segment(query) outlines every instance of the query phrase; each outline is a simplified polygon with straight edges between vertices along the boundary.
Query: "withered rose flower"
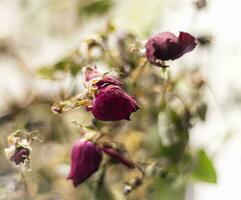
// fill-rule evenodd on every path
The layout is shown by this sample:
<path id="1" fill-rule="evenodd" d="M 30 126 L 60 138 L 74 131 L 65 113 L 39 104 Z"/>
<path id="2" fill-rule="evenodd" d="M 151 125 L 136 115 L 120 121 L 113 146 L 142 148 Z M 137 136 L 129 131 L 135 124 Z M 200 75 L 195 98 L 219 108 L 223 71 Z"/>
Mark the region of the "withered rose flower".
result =
<path id="1" fill-rule="evenodd" d="M 174 60 L 193 50 L 196 46 L 197 44 L 196 40 L 193 36 L 189 34 L 184 32 L 180 32 L 179 36 L 177 37 L 173 34 L 169 32 L 164 32 L 156 35 L 150 38 L 147 42 L 145 46 L 146 50 L 146 54 L 148 61 L 152 64 L 157 66 L 162 67 L 161 61 L 172 60 Z"/>
<path id="2" fill-rule="evenodd" d="M 25 162 L 25 160 L 28 160 L 29 158 L 30 153 L 28 149 L 22 147 L 18 147 L 20 148 L 17 148 L 15 152 L 10 158 L 10 160 L 16 164 L 17 165 L 18 165 Z"/>
<path id="3" fill-rule="evenodd" d="M 90 141 L 83 139 L 79 139 L 73 144 L 71 156 L 71 169 L 69 174 L 68 179 L 72 179 L 74 187 L 75 186 L 76 187 L 83 182 L 98 170 L 99 167 L 102 159 L 102 153 L 100 149 L 100 148 Z"/>
<path id="4" fill-rule="evenodd" d="M 126 93 L 122 88 L 122 82 L 117 79 L 117 78 L 110 76 L 108 72 L 101 74 L 97 71 L 96 67 L 87 67 L 83 69 L 84 77 L 84 85 L 86 89 L 81 95 L 75 97 L 68 100 L 57 102 L 51 108 L 54 113 L 60 113 L 68 111 L 81 106 L 85 106 L 86 110 L 92 112 L 95 118 L 99 120 L 107 121 L 130 120 L 130 115 L 139 109 L 136 100 L 131 96 Z"/>
<path id="5" fill-rule="evenodd" d="M 125 119 L 126 120 L 130 120 L 130 116 L 132 112 L 134 112 L 139 109 L 136 101 L 133 97 L 129 95 L 121 88 L 122 84 L 120 81 L 115 78 L 108 75 L 103 76 L 94 68 L 86 68 L 84 71 L 85 82 L 92 83 L 92 87 L 97 87 L 97 91 L 94 98 L 92 102 L 92 106 L 88 106 L 88 110 L 92 112 L 96 119 L 106 121 L 116 121 Z"/>
<path id="6" fill-rule="evenodd" d="M 90 109 L 93 114 L 95 117 L 97 119 L 105 121 L 116 121 L 124 119 L 126 120 L 130 120 L 130 117 L 131 113 L 137 111 L 139 108 L 136 101 L 133 97 L 128 95 L 123 89 L 118 86 L 114 85 L 107 85 L 105 86 L 100 88 L 94 100 L 93 101 L 92 106 Z"/>
<path id="7" fill-rule="evenodd" d="M 120 150 L 115 149 L 109 146 L 105 146 L 101 148 L 103 152 L 109 155 L 110 157 L 126 166 L 131 169 L 135 168 L 135 164 L 125 156 L 123 152 Z"/>

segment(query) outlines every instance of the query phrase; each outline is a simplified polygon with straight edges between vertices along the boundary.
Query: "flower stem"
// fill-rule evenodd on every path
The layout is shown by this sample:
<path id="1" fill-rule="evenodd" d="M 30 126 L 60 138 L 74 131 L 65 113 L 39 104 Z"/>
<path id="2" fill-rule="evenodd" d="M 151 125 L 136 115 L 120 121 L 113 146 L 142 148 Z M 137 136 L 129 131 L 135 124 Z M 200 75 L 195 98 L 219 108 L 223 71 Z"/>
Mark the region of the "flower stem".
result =
<path id="1" fill-rule="evenodd" d="M 105 173 L 109 166 L 111 165 L 109 165 L 110 163 L 108 159 L 106 162 L 104 162 L 98 174 L 95 186 L 94 187 L 93 198 L 94 200 L 98 200 L 100 199 L 100 195 L 101 191 L 103 188 L 104 187 L 105 187 L 104 185 Z"/>
<path id="2" fill-rule="evenodd" d="M 168 89 L 168 87 L 170 83 L 170 74 L 168 70 L 169 69 L 163 68 L 165 69 L 161 69 L 165 71 L 162 71 L 162 78 L 164 79 L 163 88 L 161 99 L 161 108 L 162 108 L 164 107 L 166 102 L 165 101 L 166 94 Z"/>
<path id="3" fill-rule="evenodd" d="M 28 184 L 24 173 L 22 171 L 21 173 L 21 177 L 24 189 L 24 199 L 26 200 L 30 200 L 31 198 L 30 199 L 31 196 L 29 190 Z"/>

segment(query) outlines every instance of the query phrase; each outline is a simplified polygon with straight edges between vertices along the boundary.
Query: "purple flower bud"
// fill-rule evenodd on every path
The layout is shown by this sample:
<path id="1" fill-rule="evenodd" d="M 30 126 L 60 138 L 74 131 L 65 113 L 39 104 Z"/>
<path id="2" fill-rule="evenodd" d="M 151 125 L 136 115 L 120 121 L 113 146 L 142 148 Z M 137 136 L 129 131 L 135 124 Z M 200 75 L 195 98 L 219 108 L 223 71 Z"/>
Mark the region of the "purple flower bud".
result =
<path id="1" fill-rule="evenodd" d="M 130 96 L 122 90 L 119 86 L 113 85 L 107 85 L 107 86 L 100 88 L 94 100 L 93 101 L 92 106 L 90 109 L 93 114 L 95 117 L 97 119 L 105 121 L 116 121 L 124 119 L 126 120 L 130 120 L 130 117 L 131 113 L 137 111 L 139 108 L 135 99 L 131 96 Z"/>
<path id="2" fill-rule="evenodd" d="M 129 168 L 133 169 L 134 167 L 135 169 L 135 164 L 133 162 L 126 158 L 123 152 L 119 150 L 115 149 L 111 148 L 113 147 L 108 146 L 104 146 L 103 148 L 102 146 L 102 151 L 104 152 L 110 156 L 115 160 L 123 164 Z"/>
<path id="3" fill-rule="evenodd" d="M 83 139 L 79 139 L 73 144 L 71 156 L 71 169 L 69 174 L 68 179 L 72 179 L 74 187 L 75 186 L 76 187 L 81 183 L 83 182 L 99 169 L 97 168 L 99 168 L 102 158 L 102 153 L 98 146 L 91 142 Z"/>
<path id="4" fill-rule="evenodd" d="M 10 160 L 16 164 L 17 165 L 22 164 L 20 163 L 24 163 L 25 160 L 29 158 L 30 153 L 28 149 L 22 147 L 18 147 L 20 148 L 17 148 L 16 152 L 10 157 Z"/>
<path id="5" fill-rule="evenodd" d="M 193 50 L 196 46 L 197 44 L 196 40 L 193 36 L 189 34 L 184 32 L 180 32 L 179 37 L 177 37 L 173 34 L 169 32 L 164 32 L 158 34 L 154 36 L 148 40 L 145 46 L 146 50 L 146 54 L 148 61 L 152 64 L 160 67 L 162 66 L 158 60 L 163 60 L 161 61 L 170 60 L 174 60 Z"/>

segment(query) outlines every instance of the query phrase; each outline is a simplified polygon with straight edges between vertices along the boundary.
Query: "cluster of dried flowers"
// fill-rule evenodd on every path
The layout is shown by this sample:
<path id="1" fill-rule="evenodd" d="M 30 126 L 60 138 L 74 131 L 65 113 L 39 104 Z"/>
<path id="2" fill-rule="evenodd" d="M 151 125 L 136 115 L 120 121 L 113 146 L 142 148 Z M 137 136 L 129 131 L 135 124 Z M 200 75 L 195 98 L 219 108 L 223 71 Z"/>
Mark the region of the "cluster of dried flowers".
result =
<path id="1" fill-rule="evenodd" d="M 113 69 L 104 73 L 100 73 L 95 65 L 91 64 L 82 68 L 84 91 L 72 97 L 67 100 L 55 102 L 51 109 L 55 113 L 60 114 L 83 106 L 87 112 L 91 112 L 95 120 L 103 121 L 115 121 L 126 120 L 131 121 L 131 114 L 142 108 L 137 101 L 136 97 L 132 96 L 128 94 L 131 90 L 127 93 L 120 78 L 111 74 L 115 71 L 120 74 L 118 70 Z M 123 192 L 127 194 L 140 185 L 146 173 L 138 163 L 133 161 L 129 156 L 123 144 L 116 142 L 110 135 L 102 133 L 96 126 L 94 130 L 82 126 L 83 130 L 81 138 L 75 141 L 72 147 L 71 160 L 71 166 L 68 178 L 72 180 L 75 187 L 82 183 L 92 175 L 98 171 L 101 165 L 107 165 L 112 162 L 116 162 L 125 166 L 129 169 L 133 169 L 139 171 L 141 175 L 127 182 Z M 169 32 L 164 32 L 153 36 L 146 43 L 143 47 L 135 47 L 134 51 L 141 61 L 144 67 L 148 61 L 152 65 L 166 69 L 168 66 L 165 61 L 178 59 L 185 54 L 193 50 L 197 44 L 197 40 L 191 35 L 181 31 L 178 37 Z M 9 136 L 9 147 L 5 149 L 6 157 L 13 163 L 16 168 L 20 168 L 22 171 L 31 170 L 29 166 L 32 148 L 30 143 L 35 139 L 39 139 L 33 132 L 17 131 Z M 99 46 L 94 42 L 87 41 L 90 49 L 94 46 Z M 194 80 L 200 84 L 198 73 L 194 74 Z M 109 156 L 109 160 L 103 160 L 103 154 Z M 138 53 L 146 51 L 145 55 Z M 164 89 L 162 93 L 168 93 Z M 134 76 L 133 81 L 137 78 Z M 165 139 L 162 143 L 165 144 Z M 172 80 L 165 80 L 169 82 Z"/>
<path id="2" fill-rule="evenodd" d="M 129 95 L 123 90 L 121 81 L 110 75 L 110 72 L 100 74 L 95 66 L 88 66 L 83 69 L 85 91 L 82 93 L 68 100 L 57 102 L 52 106 L 52 111 L 56 113 L 61 113 L 82 106 L 86 107 L 86 110 L 91 112 L 97 120 L 107 121 L 130 120 L 130 115 L 138 110 L 139 108 L 138 104 L 134 97 Z M 77 186 L 88 178 L 99 169 L 100 164 L 102 160 L 102 152 L 106 153 L 119 162 L 130 168 L 135 168 L 137 164 L 135 164 L 125 156 L 121 150 L 117 148 L 113 148 L 111 139 L 108 143 L 103 144 L 94 137 L 90 138 L 86 139 L 80 139 L 75 142 L 72 149 L 71 162 L 71 170 L 68 178 L 73 180 L 74 186 Z M 181 31 L 179 37 L 177 37 L 173 34 L 169 32 L 163 32 L 151 37 L 147 42 L 145 46 L 147 61 L 156 66 L 166 68 L 164 61 L 170 60 L 174 60 L 193 50 L 196 47 L 197 43 L 196 39 L 191 35 Z"/>
<path id="3" fill-rule="evenodd" d="M 102 180 L 108 167 L 115 163 L 126 167 L 126 170 L 112 171 L 119 184 L 121 175 L 136 172 L 138 176 L 130 176 L 125 184 L 124 191 L 125 196 L 142 184 L 149 196 L 156 185 L 163 183 L 169 186 L 181 177 L 185 181 L 189 175 L 203 181 L 216 182 L 216 175 L 211 162 L 203 150 L 196 152 L 191 152 L 188 143 L 190 129 L 199 121 L 204 121 L 208 105 L 203 100 L 204 88 L 206 81 L 197 67 L 192 72 L 183 70 L 175 77 L 169 73 L 170 60 L 173 61 L 194 50 L 198 42 L 201 47 L 208 47 L 212 39 L 211 35 L 202 35 L 196 38 L 189 33 L 181 32 L 177 36 L 170 32 L 162 32 L 151 37 L 144 43 L 138 40 L 136 36 L 130 33 L 117 33 L 114 26 L 110 23 L 105 30 L 84 41 L 80 47 L 54 65 L 40 68 L 39 73 L 53 80 L 61 73 L 70 75 L 74 80 L 82 70 L 84 88 L 82 92 L 72 90 L 59 101 L 51 100 L 47 107 L 48 111 L 50 103 L 52 112 L 59 114 L 82 107 L 84 111 L 92 116 L 90 125 L 86 125 L 76 122 L 81 128 L 81 137 L 74 142 L 72 146 L 70 170 L 67 178 L 71 180 L 76 187 L 88 179 L 94 174 L 95 182 L 89 188 L 98 194 L 98 187 L 102 189 L 112 189 L 113 180 L 106 180 L 111 184 L 105 187 L 105 181 Z M 6 156 L 16 168 L 22 171 L 29 171 L 32 151 L 31 144 L 35 139 L 42 140 L 33 132 L 17 131 L 9 136 L 9 147 L 5 149 Z M 206 6 L 206 0 L 194 0 L 194 6 L 199 10 Z M 132 152 L 126 149 L 124 144 L 133 138 L 133 148 Z M 208 177 L 202 171 L 203 166 L 210 172 Z M 100 73 L 103 66 L 109 69 L 104 73 Z M 57 115 L 51 115 L 51 117 L 60 119 Z M 60 130 L 65 124 L 58 124 Z M 148 196 L 148 199 L 160 199 L 154 198 Z M 157 186 L 158 191 L 163 187 Z M 63 128 L 62 132 L 68 132 Z"/>
<path id="4" fill-rule="evenodd" d="M 141 109 L 135 97 L 128 94 L 123 87 L 123 82 L 119 79 L 110 73 L 117 70 L 113 69 L 104 73 L 100 73 L 95 65 L 91 63 L 88 66 L 82 67 L 84 91 L 72 97 L 67 100 L 55 102 L 51 109 L 55 113 L 60 114 L 83 106 L 87 112 L 91 112 L 96 120 L 103 121 L 110 121 L 131 120 L 131 114 Z M 89 129 L 85 127 L 81 138 L 75 141 L 72 148 L 71 159 L 71 167 L 68 178 L 72 180 L 75 187 L 76 187 L 98 171 L 103 161 L 103 154 L 108 155 L 112 161 L 122 164 L 130 169 L 136 169 L 143 174 L 127 183 L 123 193 L 127 194 L 140 184 L 145 175 L 144 170 L 135 162 L 130 159 L 123 145 L 117 142 L 109 136 L 107 140 L 102 138 L 106 136 L 97 128 L 93 129 Z M 136 47 L 130 51 L 135 52 L 137 56 L 140 56 L 141 63 L 144 63 L 142 67 L 148 63 L 155 66 L 165 69 L 169 67 L 165 62 L 169 60 L 174 60 L 193 50 L 197 44 L 197 40 L 191 35 L 181 31 L 178 37 L 169 32 L 164 32 L 153 36 L 149 39 L 143 47 Z M 9 146 L 6 150 L 6 155 L 9 160 L 12 161 L 17 168 L 29 169 L 30 157 L 32 150 L 30 144 L 35 138 L 32 133 L 22 131 L 18 131 L 9 136 Z M 106 49 L 95 40 L 88 40 L 89 54 L 91 49 L 96 46 L 101 47 L 103 51 Z M 197 72 L 192 76 L 199 86 L 200 84 L 200 79 Z M 163 98 L 168 91 L 164 83 L 163 88 Z M 191 114 L 187 109 L 185 115 Z M 145 55 L 137 53 L 145 51 Z M 126 41 L 120 40 L 121 45 Z M 134 73 L 133 80 L 137 79 Z M 166 80 L 168 84 L 172 80 Z M 166 142 L 163 139 L 163 144 Z"/>

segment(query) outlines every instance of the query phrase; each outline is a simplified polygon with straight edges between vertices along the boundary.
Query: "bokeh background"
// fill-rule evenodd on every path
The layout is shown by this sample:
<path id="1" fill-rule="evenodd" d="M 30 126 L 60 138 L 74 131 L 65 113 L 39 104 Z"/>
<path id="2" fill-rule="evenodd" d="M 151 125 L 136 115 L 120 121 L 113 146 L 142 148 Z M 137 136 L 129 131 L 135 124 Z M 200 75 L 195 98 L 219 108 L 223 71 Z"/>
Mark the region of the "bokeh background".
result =
<path id="1" fill-rule="evenodd" d="M 190 32 L 194 35 L 212 35 L 212 46 L 204 51 L 199 50 L 195 51 L 188 58 L 175 61 L 173 71 L 178 71 L 178 65 L 185 65 L 190 66 L 198 62 L 209 84 L 209 89 L 205 94 L 209 107 L 206 121 L 195 126 L 190 135 L 190 144 L 195 148 L 202 147 L 206 149 L 209 154 L 213 156 L 213 161 L 216 168 L 218 179 L 216 184 L 212 184 L 197 182 L 190 184 L 187 189 L 185 200 L 198 200 L 215 199 L 224 200 L 228 199 L 237 200 L 241 199 L 240 183 L 241 179 L 241 122 L 241 83 L 240 74 L 241 40 L 238 20 L 241 16 L 240 11 L 241 3 L 237 0 L 208 0 L 206 8 L 199 11 L 195 8 L 192 0 L 107 0 L 103 2 L 86 0 L 0 0 L 0 117 L 4 116 L 7 118 L 1 118 L 0 147 L 1 151 L 0 172 L 0 187 L 15 177 L 5 175 L 12 170 L 10 165 L 3 155 L 2 150 L 6 145 L 5 136 L 15 129 L 20 127 L 26 112 L 14 120 L 20 124 L 14 125 L 8 121 L 12 116 L 8 116 L 9 112 L 14 114 L 16 109 L 24 109 L 32 94 L 31 90 L 45 101 L 55 97 L 61 87 L 67 89 L 71 84 L 68 79 L 53 83 L 36 76 L 34 71 L 42 65 L 51 65 L 66 55 L 80 44 L 81 40 L 104 26 L 109 18 L 114 22 L 118 30 L 127 30 L 137 35 L 143 40 L 152 34 L 164 31 L 178 32 L 183 31 Z M 51 162 L 55 163 L 64 156 L 68 156 L 69 150 L 65 151 L 60 144 L 49 142 L 45 147 L 35 154 L 43 165 L 45 161 L 45 155 L 49 154 Z M 38 117 L 45 118 L 48 107 L 44 109 L 33 105 L 28 112 L 38 113 L 40 116 L 31 116 L 33 123 Z M 47 136 L 54 141 L 61 133 L 61 128 L 56 125 L 55 135 Z M 66 174 L 67 165 L 63 165 L 54 170 L 62 174 Z M 57 190 L 60 183 L 65 189 L 65 180 L 60 179 L 53 190 Z M 46 170 L 35 179 L 47 179 L 52 177 L 45 176 Z M 42 131 L 48 131 L 51 127 L 45 126 Z M 68 188 L 63 199 L 68 199 Z M 94 2 L 98 3 L 93 7 L 87 7 Z M 38 162 L 34 162 L 34 168 L 37 169 Z M 55 119 L 51 119 L 51 124 L 55 125 Z M 42 187 L 49 187 L 45 183 Z M 10 182 L 8 187 L 13 187 Z M 69 123 L 63 119 L 63 123 Z M 88 115 L 83 117 L 88 119 Z"/>

